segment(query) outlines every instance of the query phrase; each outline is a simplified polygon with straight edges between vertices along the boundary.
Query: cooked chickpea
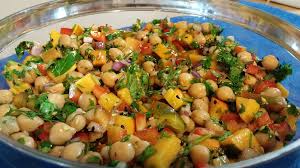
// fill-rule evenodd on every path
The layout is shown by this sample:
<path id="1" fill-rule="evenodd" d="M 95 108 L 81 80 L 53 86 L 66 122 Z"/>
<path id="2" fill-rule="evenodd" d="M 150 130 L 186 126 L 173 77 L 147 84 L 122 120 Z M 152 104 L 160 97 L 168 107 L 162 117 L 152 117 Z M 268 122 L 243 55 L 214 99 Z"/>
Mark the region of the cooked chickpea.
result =
<path id="1" fill-rule="evenodd" d="M 60 157 L 61 156 L 63 151 L 65 147 L 63 146 L 54 146 L 48 154 L 53 156 Z"/>
<path id="2" fill-rule="evenodd" d="M 37 76 L 35 72 L 33 70 L 29 70 L 31 71 L 28 71 L 25 73 L 24 82 L 31 84 L 34 83 L 35 80 Z"/>
<path id="3" fill-rule="evenodd" d="M 209 102 L 208 97 L 204 97 L 200 99 L 194 99 L 192 106 L 192 110 L 200 110 L 208 112 L 209 108 Z"/>
<path id="4" fill-rule="evenodd" d="M 61 108 L 59 109 L 63 108 L 64 104 L 65 104 L 65 100 L 64 95 L 56 93 L 49 93 L 48 96 L 48 100 L 55 105 L 57 106 L 55 107 Z"/>
<path id="5" fill-rule="evenodd" d="M 60 36 L 59 43 L 60 45 L 66 47 L 71 47 L 71 41 L 72 41 L 70 36 L 65 34 L 63 34 Z"/>
<path id="6" fill-rule="evenodd" d="M 17 132 L 19 133 L 15 133 L 11 135 L 12 139 L 13 139 L 21 143 L 26 146 L 30 147 L 31 148 L 36 148 L 37 145 L 34 139 L 27 134 L 23 132 Z"/>
<path id="7" fill-rule="evenodd" d="M 243 150 L 240 156 L 241 161 L 242 160 L 246 160 L 252 158 L 253 158 L 259 155 L 259 153 L 253 149 L 249 148 L 247 148 Z"/>
<path id="8" fill-rule="evenodd" d="M 63 94 L 65 90 L 65 88 L 63 84 L 64 83 L 60 83 L 53 85 L 54 86 L 45 87 L 45 91 L 49 93 L 54 93 Z"/>
<path id="9" fill-rule="evenodd" d="M 193 75 L 189 73 L 184 72 L 186 73 L 181 73 L 179 76 L 179 83 L 181 86 L 183 90 L 187 90 L 191 85 L 191 82 L 193 78 Z"/>
<path id="10" fill-rule="evenodd" d="M 82 130 L 86 125 L 87 124 L 87 120 L 86 119 L 83 115 L 83 113 L 79 112 L 75 112 L 71 114 L 67 117 L 66 122 L 69 125 L 74 128 L 78 131 Z"/>
<path id="11" fill-rule="evenodd" d="M 252 58 L 252 57 L 251 53 L 250 53 L 246 51 L 241 51 L 243 52 L 239 52 L 237 55 L 238 58 L 244 63 L 248 63 L 252 61 L 253 61 Z"/>
<path id="12" fill-rule="evenodd" d="M 39 126 L 41 126 L 44 122 L 40 117 L 36 116 L 34 118 L 30 118 L 27 116 L 23 114 L 22 114 L 18 116 L 17 119 L 18 124 L 21 130 L 24 131 L 32 132 L 36 130 Z"/>
<path id="13" fill-rule="evenodd" d="M 255 77 L 249 74 L 245 74 L 244 83 L 248 85 L 253 86 L 256 84 L 257 80 Z"/>
<path id="14" fill-rule="evenodd" d="M 88 151 L 80 160 L 80 162 L 84 163 L 88 163 L 101 164 L 103 163 L 103 160 L 101 156 L 98 152 Z M 94 159 L 92 160 L 93 162 L 92 161 L 91 163 L 91 158 L 92 158 Z M 94 158 L 98 158 L 96 161 Z"/>
<path id="15" fill-rule="evenodd" d="M 226 86 L 221 86 L 223 87 L 218 88 L 216 92 L 217 97 L 221 100 L 226 101 L 230 101 L 235 100 L 235 95 L 233 91 L 230 87 Z"/>
<path id="16" fill-rule="evenodd" d="M 224 134 L 224 128 L 218 124 L 213 122 L 214 121 L 209 120 L 207 122 L 206 120 L 205 126 L 207 129 L 213 131 L 216 135 L 220 136 Z"/>
<path id="17" fill-rule="evenodd" d="M 262 63 L 263 67 L 267 70 L 271 70 L 269 71 L 276 69 L 278 67 L 279 63 L 279 62 L 275 56 L 271 55 L 268 55 L 264 57 L 262 61 Z"/>
<path id="18" fill-rule="evenodd" d="M 91 61 L 87 60 L 83 59 L 85 60 L 80 60 L 77 64 L 77 68 L 78 72 L 83 73 L 81 74 L 86 74 L 90 71 L 93 70 L 93 65 Z"/>
<path id="19" fill-rule="evenodd" d="M 4 134 L 9 135 L 16 132 L 19 132 L 20 130 L 19 126 L 17 122 L 16 117 L 12 116 L 5 116 L 0 119 L 0 132 L 2 132 Z"/>
<path id="20" fill-rule="evenodd" d="M 65 147 L 62 154 L 62 158 L 73 161 L 77 161 L 84 151 L 85 147 L 85 144 L 81 142 L 74 142 L 70 144 L 69 144 L 66 146 Z"/>
<path id="21" fill-rule="evenodd" d="M 201 24 L 202 32 L 205 33 L 210 33 L 212 28 L 212 24 L 207 22 Z"/>
<path id="22" fill-rule="evenodd" d="M 149 32 L 147 31 L 143 31 L 141 30 L 137 32 L 136 37 L 137 39 L 146 43 L 147 41 L 148 43 L 148 39 L 149 39 L 147 35 L 148 35 Z"/>
<path id="23" fill-rule="evenodd" d="M 181 115 L 181 117 L 184 122 L 186 126 L 186 131 L 188 132 L 192 132 L 195 127 L 195 123 L 194 122 L 190 117 L 185 115 Z"/>
<path id="24" fill-rule="evenodd" d="M 211 87 L 213 92 L 215 92 L 218 88 L 218 86 L 216 82 L 212 80 L 208 79 L 210 80 L 206 80 L 206 81 Z"/>
<path id="25" fill-rule="evenodd" d="M 114 46 L 116 46 L 120 49 L 125 49 L 123 48 L 127 47 L 127 44 L 125 40 L 119 37 L 120 38 L 117 38 L 112 41 Z"/>
<path id="26" fill-rule="evenodd" d="M 192 23 L 192 27 L 195 31 L 200 32 L 202 31 L 202 29 L 201 25 L 196 23 Z"/>
<path id="27" fill-rule="evenodd" d="M 55 124 L 54 124 L 50 130 L 49 137 L 50 142 L 55 145 L 62 145 L 66 142 L 71 139 L 76 132 L 76 129 L 64 123 L 60 122 L 59 122 Z"/>
<path id="28" fill-rule="evenodd" d="M 69 77 L 78 78 L 82 78 L 84 75 L 81 73 L 76 71 L 72 71 L 74 72 L 69 73 Z"/>
<path id="29" fill-rule="evenodd" d="M 280 90 L 277 88 L 268 88 L 266 89 L 262 92 L 261 93 L 262 96 L 269 97 L 269 98 L 280 97 L 282 95 Z"/>
<path id="30" fill-rule="evenodd" d="M 194 110 L 191 115 L 192 120 L 197 124 L 200 125 L 204 125 L 206 121 L 208 121 L 210 118 L 209 113 L 207 111 L 195 110 Z"/>
<path id="31" fill-rule="evenodd" d="M 143 63 L 143 69 L 148 73 L 149 73 L 150 76 L 155 76 L 157 73 L 155 69 L 155 63 L 154 63 L 151 61 L 147 61 Z"/>
<path id="32" fill-rule="evenodd" d="M 200 34 L 195 35 L 194 40 L 195 41 L 200 45 L 204 45 L 206 43 L 206 39 L 204 35 L 202 33 L 198 33 Z"/>
<path id="33" fill-rule="evenodd" d="M 259 132 L 255 134 L 255 136 L 260 145 L 263 147 L 266 152 L 274 150 L 275 146 L 276 148 L 276 143 L 277 141 L 275 137 L 276 136 L 273 136 L 269 137 L 271 136 L 265 133 Z"/>
<path id="34" fill-rule="evenodd" d="M 194 164 L 201 162 L 202 163 L 208 163 L 208 162 L 210 158 L 210 152 L 208 148 L 202 145 L 196 145 L 192 147 L 190 151 L 190 155 Z"/>
<path id="35" fill-rule="evenodd" d="M 83 56 L 87 56 L 90 51 L 93 51 L 93 48 L 91 44 L 89 43 L 85 43 L 81 45 L 79 49 L 80 50 L 80 54 Z"/>
<path id="36" fill-rule="evenodd" d="M 154 33 L 156 34 L 153 34 L 149 36 L 149 40 L 152 45 L 154 45 L 162 43 L 162 41 L 160 37 L 159 38 L 158 34 Z"/>
<path id="37" fill-rule="evenodd" d="M 18 108 L 26 107 L 27 106 L 28 98 L 28 94 L 24 92 L 22 93 L 16 94 L 13 99 L 13 100 L 12 104 L 16 106 Z"/>
<path id="38" fill-rule="evenodd" d="M 207 93 L 206 92 L 206 88 L 204 84 L 202 83 L 195 83 L 193 84 L 192 84 L 188 90 L 188 92 L 192 97 L 197 98 L 201 98 L 205 97 Z"/>
<path id="39" fill-rule="evenodd" d="M 104 72 L 101 77 L 102 80 L 105 85 L 112 88 L 113 86 L 114 88 L 115 83 L 118 78 L 118 76 L 113 72 Z"/>
<path id="40" fill-rule="evenodd" d="M 109 160 L 110 158 L 109 154 L 110 148 L 109 146 L 104 146 L 101 150 L 100 155 L 101 153 L 101 155 L 105 160 Z"/>
<path id="41" fill-rule="evenodd" d="M 79 98 L 78 103 L 79 107 L 85 111 L 89 110 L 91 107 L 91 105 L 96 105 L 96 99 L 94 95 L 87 93 L 82 93 Z"/>
<path id="42" fill-rule="evenodd" d="M 105 64 L 101 67 L 101 71 L 104 72 L 106 72 L 112 69 L 113 63 L 114 62 L 110 61 L 109 62 Z"/>
<path id="43" fill-rule="evenodd" d="M 134 157 L 135 155 L 135 150 L 132 144 L 128 142 L 116 142 L 111 146 L 110 153 L 110 158 L 113 160 L 115 160 L 127 162 L 131 161 Z"/>
<path id="44" fill-rule="evenodd" d="M 4 116 L 5 116 L 6 113 L 9 112 L 10 108 L 10 105 L 8 104 L 2 104 L 4 105 L 0 105 L 0 118 Z"/>
<path id="45" fill-rule="evenodd" d="M 124 55 L 122 51 L 120 49 L 116 48 L 110 48 L 109 51 L 109 55 L 110 57 L 113 61 L 118 60 L 120 60 L 117 58 L 122 58 Z"/>
<path id="46" fill-rule="evenodd" d="M 9 90 L 0 90 L 0 104 L 7 104 L 11 103 L 13 99 L 13 95 L 11 91 Z"/>
<path id="47" fill-rule="evenodd" d="M 135 150 L 135 156 L 139 156 L 150 144 L 149 142 L 142 140 L 139 138 L 133 135 L 131 135 L 130 138 L 129 142 L 132 144 Z"/>
<path id="48" fill-rule="evenodd" d="M 43 91 L 44 90 L 44 86 L 49 83 L 49 79 L 47 77 L 43 76 L 40 76 L 36 78 L 34 85 L 35 85 L 35 89 L 38 91 Z"/>

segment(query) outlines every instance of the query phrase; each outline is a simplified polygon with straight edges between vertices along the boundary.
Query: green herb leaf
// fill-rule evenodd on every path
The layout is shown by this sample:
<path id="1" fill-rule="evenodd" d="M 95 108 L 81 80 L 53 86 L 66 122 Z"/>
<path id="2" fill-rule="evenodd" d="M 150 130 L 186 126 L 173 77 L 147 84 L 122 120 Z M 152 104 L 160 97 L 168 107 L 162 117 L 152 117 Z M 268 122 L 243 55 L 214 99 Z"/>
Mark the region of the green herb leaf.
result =
<path id="1" fill-rule="evenodd" d="M 228 137 L 233 134 L 229 131 L 226 131 L 222 136 L 218 137 L 218 141 L 223 141 Z"/>
<path id="2" fill-rule="evenodd" d="M 121 31 L 117 31 L 115 32 L 110 34 L 105 37 L 110 41 L 115 39 L 121 36 Z"/>
<path id="3" fill-rule="evenodd" d="M 160 24 L 161 22 L 161 20 L 159 19 L 154 19 L 152 22 L 153 25 Z"/>
<path id="4" fill-rule="evenodd" d="M 275 78 L 277 82 L 281 82 L 282 81 L 288 76 L 292 74 L 292 68 L 290 64 L 283 64 L 285 65 L 281 65 L 271 72 Z"/>
<path id="5" fill-rule="evenodd" d="M 25 139 L 26 138 L 22 137 L 16 140 L 18 141 L 18 142 L 24 145 L 25 143 Z"/>
<path id="6" fill-rule="evenodd" d="M 120 161 L 116 160 L 111 160 L 108 164 L 108 166 L 113 167 L 117 166 Z"/>
<path id="7" fill-rule="evenodd" d="M 206 88 L 207 95 L 212 95 L 214 92 L 212 86 L 210 84 L 210 82 L 209 84 L 206 80 L 204 83 L 204 84 Z"/>
<path id="8" fill-rule="evenodd" d="M 121 142 L 125 142 L 129 141 L 131 136 L 129 135 L 124 136 L 121 140 Z"/>
<path id="9" fill-rule="evenodd" d="M 100 157 L 96 156 L 90 156 L 92 157 L 88 157 L 86 161 L 88 163 L 99 163 L 101 161 Z"/>
<path id="10" fill-rule="evenodd" d="M 49 42 L 47 44 L 43 46 L 43 50 L 44 52 L 54 47 L 53 46 L 53 45 L 51 41 L 47 41 Z"/>
<path id="11" fill-rule="evenodd" d="M 288 114 L 296 116 L 299 116 L 300 113 L 296 106 L 293 104 L 289 104 L 288 107 L 287 112 L 288 110 Z"/>
<path id="12" fill-rule="evenodd" d="M 61 111 L 62 111 L 62 114 L 64 114 L 65 118 L 77 110 L 78 106 L 73 102 L 69 101 L 65 103 L 64 106 Z"/>
<path id="13" fill-rule="evenodd" d="M 172 28 L 170 28 L 169 32 L 165 32 L 166 35 L 173 35 L 177 29 L 174 25 Z"/>
<path id="14" fill-rule="evenodd" d="M 167 68 L 166 68 L 162 70 L 160 70 L 157 74 L 158 79 L 160 80 L 164 88 L 168 89 L 171 88 L 175 88 L 177 85 L 178 78 L 181 72 L 181 70 L 179 69 L 174 69 L 169 67 Z"/>
<path id="15" fill-rule="evenodd" d="M 200 48 L 200 46 L 198 42 L 194 41 L 191 43 L 191 47 L 194 49 L 196 49 Z"/>
<path id="16" fill-rule="evenodd" d="M 161 131 L 160 139 L 161 138 L 170 138 L 170 134 L 169 136 L 168 132 L 165 131 Z"/>
<path id="17" fill-rule="evenodd" d="M 132 31 L 136 32 L 139 31 L 142 27 L 142 25 L 141 27 L 142 23 L 140 19 L 137 19 L 135 24 L 132 25 Z"/>
<path id="18" fill-rule="evenodd" d="M 238 112 L 240 113 L 240 114 L 245 112 L 245 108 L 244 104 L 241 104 L 241 106 Z"/>
<path id="19" fill-rule="evenodd" d="M 142 154 L 137 157 L 137 162 L 141 163 L 145 163 L 143 162 L 148 159 L 150 157 L 155 154 L 156 150 L 150 145 L 147 147 L 146 148 L 143 152 Z"/>
<path id="20" fill-rule="evenodd" d="M 205 69 L 209 69 L 211 67 L 211 63 L 212 59 L 211 57 L 205 57 L 207 58 L 203 60 L 202 63 L 202 67 Z"/>
<path id="21" fill-rule="evenodd" d="M 53 146 L 51 142 L 49 141 L 43 141 L 39 144 L 38 149 L 38 150 L 44 153 L 46 153 L 50 152 Z"/>
<path id="22" fill-rule="evenodd" d="M 34 45 L 34 43 L 30 41 L 22 41 L 15 49 L 16 54 L 19 60 L 20 59 L 23 57 L 23 56 L 25 52 L 25 51 L 29 51 Z"/>

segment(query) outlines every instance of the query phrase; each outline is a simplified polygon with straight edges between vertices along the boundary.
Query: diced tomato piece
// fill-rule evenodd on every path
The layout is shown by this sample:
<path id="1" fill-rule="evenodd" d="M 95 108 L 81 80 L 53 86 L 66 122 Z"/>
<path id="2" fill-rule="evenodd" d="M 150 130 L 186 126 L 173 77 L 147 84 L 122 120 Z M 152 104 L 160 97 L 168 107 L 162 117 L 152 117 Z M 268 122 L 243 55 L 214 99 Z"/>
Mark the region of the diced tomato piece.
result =
<path id="1" fill-rule="evenodd" d="M 270 124 L 274 123 L 273 122 L 268 113 L 266 111 L 265 113 L 260 116 L 260 117 L 256 119 L 256 124 L 257 122 L 258 127 L 260 127 Z"/>
<path id="2" fill-rule="evenodd" d="M 145 129 L 147 125 L 146 119 L 146 115 L 143 113 L 137 113 L 136 112 L 135 117 L 136 131 L 141 131 Z"/>
<path id="3" fill-rule="evenodd" d="M 79 138 L 81 142 L 87 142 L 85 143 L 89 142 L 89 137 L 88 133 L 84 132 L 77 132 L 73 137 L 73 138 L 77 138 L 78 137 Z"/>
<path id="4" fill-rule="evenodd" d="M 193 133 L 198 135 L 202 135 L 206 134 L 207 130 L 205 128 L 197 127 L 196 127 L 193 132 Z"/>
<path id="5" fill-rule="evenodd" d="M 133 134 L 143 140 L 147 141 L 152 144 L 155 144 L 157 141 L 159 137 L 159 133 L 157 129 L 155 128 L 150 128 L 146 129 L 142 131 L 137 131 Z"/>
<path id="6" fill-rule="evenodd" d="M 49 139 L 49 134 L 50 130 L 53 125 L 51 122 L 45 122 L 44 124 L 39 127 L 38 131 L 39 131 L 41 132 L 37 135 L 40 140 L 44 141 Z"/>
<path id="7" fill-rule="evenodd" d="M 49 132 L 44 131 L 42 132 L 38 135 L 38 138 L 43 141 L 45 141 L 49 139 Z"/>
<path id="8" fill-rule="evenodd" d="M 216 81 L 217 81 L 217 77 L 215 75 L 214 76 L 212 72 L 208 71 L 205 76 L 205 79 L 210 79 Z"/>
<path id="9" fill-rule="evenodd" d="M 227 114 L 223 114 L 220 119 L 225 122 L 232 121 L 230 120 L 239 121 L 240 119 L 240 118 L 238 114 L 234 113 L 225 113 Z"/>
<path id="10" fill-rule="evenodd" d="M 73 29 L 67 28 L 61 28 L 60 31 L 61 34 L 72 35 L 73 31 Z"/>
<path id="11" fill-rule="evenodd" d="M 270 80 L 267 80 L 263 81 L 254 86 L 254 93 L 258 94 L 265 90 L 267 88 L 272 87 L 276 87 L 276 83 L 274 81 Z"/>
<path id="12" fill-rule="evenodd" d="M 106 42 L 107 40 L 105 34 L 97 31 L 91 31 L 91 35 L 93 39 L 99 42 Z"/>
<path id="13" fill-rule="evenodd" d="M 46 122 L 41 126 L 43 130 L 49 132 L 51 128 L 53 125 L 54 124 L 50 122 Z"/>
<path id="14" fill-rule="evenodd" d="M 239 123 L 235 120 L 230 120 L 226 122 L 226 127 L 229 131 L 234 132 L 240 129 L 241 129 L 241 124 Z"/>
<path id="15" fill-rule="evenodd" d="M 175 133 L 169 128 L 165 128 L 162 130 L 170 135 L 175 135 Z"/>
<path id="16" fill-rule="evenodd" d="M 253 75 L 257 74 L 260 70 L 260 69 L 257 65 L 249 64 L 246 66 L 246 72 Z"/>
<path id="17" fill-rule="evenodd" d="M 38 64 L 37 67 L 40 72 L 43 76 L 47 76 L 47 73 L 46 64 Z"/>
<path id="18" fill-rule="evenodd" d="M 172 41 L 173 45 L 177 48 L 177 50 L 181 52 L 184 51 L 184 48 L 180 41 L 177 40 L 173 40 L 175 41 Z"/>
<path id="19" fill-rule="evenodd" d="M 254 132 L 259 128 L 256 122 L 251 122 L 253 123 L 248 124 L 248 128 L 253 132 Z"/>
<path id="20" fill-rule="evenodd" d="M 73 102 L 77 104 L 80 96 L 81 96 L 81 92 L 78 90 L 80 89 L 78 89 L 73 85 L 71 85 L 69 91 L 69 99 Z"/>
<path id="21" fill-rule="evenodd" d="M 288 135 L 290 133 L 291 129 L 287 122 L 284 121 L 284 122 L 277 124 L 272 124 L 269 126 L 272 130 L 277 132 L 278 133 L 281 140 L 284 140 L 287 134 Z"/>
<path id="22" fill-rule="evenodd" d="M 177 57 L 175 61 L 175 64 L 178 65 L 183 61 L 185 60 L 185 58 L 179 57 Z"/>
<path id="23" fill-rule="evenodd" d="M 210 166 L 206 163 L 199 162 L 194 165 L 195 167 L 196 168 L 207 168 Z"/>
<path id="24" fill-rule="evenodd" d="M 152 47 L 151 43 L 145 43 L 140 46 L 141 54 L 148 55 L 152 54 Z"/>
<path id="25" fill-rule="evenodd" d="M 106 94 L 104 93 L 109 93 L 110 91 L 107 87 L 103 87 L 99 85 L 96 85 L 93 90 L 94 91 L 92 91 L 95 96 L 99 99 L 101 95 Z"/>
<path id="26" fill-rule="evenodd" d="M 128 109 L 130 109 L 130 107 L 126 102 L 122 101 L 122 102 L 117 108 L 117 109 L 119 112 L 123 112 L 127 110 Z"/>

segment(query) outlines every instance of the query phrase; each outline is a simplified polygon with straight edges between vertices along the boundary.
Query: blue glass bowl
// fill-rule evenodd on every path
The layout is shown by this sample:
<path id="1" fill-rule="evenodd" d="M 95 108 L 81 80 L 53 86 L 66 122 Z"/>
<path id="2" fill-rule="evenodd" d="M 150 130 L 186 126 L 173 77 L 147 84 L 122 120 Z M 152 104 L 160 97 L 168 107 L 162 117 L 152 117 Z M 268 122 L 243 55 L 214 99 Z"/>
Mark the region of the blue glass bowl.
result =
<path id="1" fill-rule="evenodd" d="M 115 3 L 114 1 L 93 1 L 85 2 L 78 0 L 79 1 L 66 2 L 48 3 L 28 9 L 11 16 L 0 21 L 0 61 L 0 71 L 2 71 L 5 64 L 8 60 L 14 60 L 20 62 L 14 54 L 14 48 L 20 41 L 27 40 L 35 40 L 43 43 L 49 39 L 48 34 L 51 29 L 58 29 L 61 27 L 70 27 L 75 23 L 79 23 L 85 26 L 93 24 L 103 24 L 107 23 L 119 28 L 130 26 L 137 17 L 145 21 L 150 21 L 155 18 L 159 18 L 170 17 L 172 22 L 184 21 L 193 22 L 212 22 L 224 28 L 222 35 L 227 36 L 234 36 L 236 40 L 242 45 L 247 47 L 251 51 L 256 53 L 259 58 L 271 54 L 275 55 L 282 63 L 288 63 L 292 65 L 294 73 L 286 79 L 283 84 L 290 92 L 288 100 L 298 106 L 300 106 L 300 63 L 299 59 L 300 51 L 300 42 L 296 41 L 300 38 L 300 31 L 287 23 L 274 17 L 231 1 L 204 1 L 200 2 L 192 1 L 133 1 L 124 1 Z M 52 167 L 56 166 L 63 167 L 94 167 L 94 165 L 85 165 L 49 156 L 30 149 L 15 142 L 0 134 L 0 160 L 13 167 L 20 166 L 25 163 L 31 167 Z M 300 134 L 299 130 L 291 143 L 282 149 L 256 158 L 228 165 L 226 167 L 240 167 L 255 166 L 278 158 L 299 148 L 300 144 Z M 0 76 L 0 88 L 8 88 L 3 76 Z"/>

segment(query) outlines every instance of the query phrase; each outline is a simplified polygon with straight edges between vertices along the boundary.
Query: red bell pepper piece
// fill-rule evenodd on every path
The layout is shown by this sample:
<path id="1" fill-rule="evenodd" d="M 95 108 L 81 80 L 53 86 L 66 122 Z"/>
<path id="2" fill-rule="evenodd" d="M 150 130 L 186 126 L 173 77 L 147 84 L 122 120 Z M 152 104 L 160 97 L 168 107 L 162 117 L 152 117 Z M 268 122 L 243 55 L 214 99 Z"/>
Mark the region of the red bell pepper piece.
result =
<path id="1" fill-rule="evenodd" d="M 73 29 L 67 28 L 61 28 L 60 31 L 61 34 L 72 35 L 73 31 Z"/>
<path id="2" fill-rule="evenodd" d="M 143 140 L 147 141 L 152 144 L 155 144 L 157 141 L 159 137 L 159 133 L 157 129 L 155 128 L 150 128 L 146 129 L 142 131 L 137 131 L 133 134 Z"/>
<path id="3" fill-rule="evenodd" d="M 140 50 L 141 50 L 141 54 L 148 55 L 152 54 L 152 45 L 149 43 L 143 43 L 145 44 L 141 45 Z"/>

